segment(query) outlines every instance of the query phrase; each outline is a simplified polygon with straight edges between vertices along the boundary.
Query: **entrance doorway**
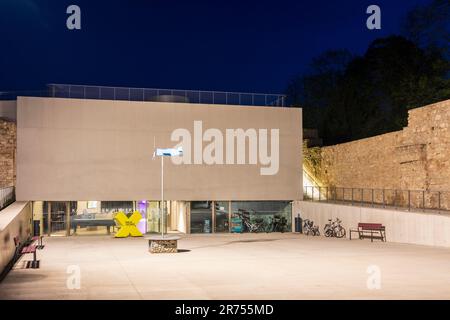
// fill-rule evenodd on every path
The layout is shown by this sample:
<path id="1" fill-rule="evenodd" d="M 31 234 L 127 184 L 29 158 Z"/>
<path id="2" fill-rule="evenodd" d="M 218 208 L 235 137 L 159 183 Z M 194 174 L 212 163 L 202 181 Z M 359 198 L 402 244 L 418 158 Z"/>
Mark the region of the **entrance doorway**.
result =
<path id="1" fill-rule="evenodd" d="M 43 217 L 42 221 L 44 234 L 51 235 L 59 235 L 64 236 L 68 231 L 68 217 L 73 209 L 76 211 L 77 202 L 52 202 L 44 201 L 43 204 Z"/>
<path id="2" fill-rule="evenodd" d="M 190 229 L 191 233 L 212 233 L 212 201 L 191 201 L 190 220 Z"/>
<path id="3" fill-rule="evenodd" d="M 228 232 L 230 231 L 229 227 L 230 209 L 229 211 L 230 202 L 228 201 L 215 201 L 214 211 L 215 213 L 215 232 L 219 233 L 222 232 Z"/>

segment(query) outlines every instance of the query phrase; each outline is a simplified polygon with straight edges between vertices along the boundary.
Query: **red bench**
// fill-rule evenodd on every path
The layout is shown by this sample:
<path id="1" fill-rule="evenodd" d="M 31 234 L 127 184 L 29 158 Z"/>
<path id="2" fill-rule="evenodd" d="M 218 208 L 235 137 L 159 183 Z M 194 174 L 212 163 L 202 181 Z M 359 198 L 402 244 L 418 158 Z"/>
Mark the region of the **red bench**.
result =
<path id="1" fill-rule="evenodd" d="M 18 236 L 16 236 L 15 238 L 14 236 L 14 241 L 16 249 L 16 253 L 15 260 L 16 261 L 20 253 L 21 254 L 26 254 L 33 253 L 33 260 L 31 264 L 32 269 L 33 268 L 38 268 L 38 261 L 36 257 L 36 254 L 37 246 L 33 245 L 22 245 Z"/>
<path id="2" fill-rule="evenodd" d="M 357 229 L 350 229 L 350 241 L 352 238 L 351 236 L 353 232 L 354 232 L 358 233 L 359 239 L 370 238 L 372 243 L 374 239 L 378 239 L 382 241 L 386 242 L 385 226 L 379 223 L 358 223 L 358 225 Z"/>
<path id="3" fill-rule="evenodd" d="M 42 235 L 40 236 L 35 236 L 31 237 L 31 241 L 33 242 L 37 241 L 38 242 L 37 249 L 43 249 L 44 245 L 43 244 L 43 237 Z"/>

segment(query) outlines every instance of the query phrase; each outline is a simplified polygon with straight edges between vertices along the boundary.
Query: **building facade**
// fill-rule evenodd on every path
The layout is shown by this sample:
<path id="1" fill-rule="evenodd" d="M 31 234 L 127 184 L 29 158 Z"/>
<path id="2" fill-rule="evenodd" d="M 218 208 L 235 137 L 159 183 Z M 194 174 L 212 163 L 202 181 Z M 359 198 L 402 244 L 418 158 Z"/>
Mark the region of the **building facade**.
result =
<path id="1" fill-rule="evenodd" d="M 302 121 L 301 108 L 242 106 L 181 102 L 133 101 L 102 99 L 43 97 L 17 97 L 17 167 L 16 198 L 20 201 L 32 201 L 35 225 L 42 233 L 67 235 L 103 233 L 107 230 L 114 232 L 113 216 L 120 211 L 127 213 L 138 211 L 142 217 L 138 227 L 143 233 L 159 232 L 163 229 L 169 232 L 196 233 L 230 232 L 241 217 L 250 222 L 261 221 L 268 226 L 276 218 L 284 218 L 290 231 L 292 226 L 292 201 L 302 199 Z M 176 157 L 154 157 L 155 148 L 168 148 L 181 147 L 184 155 Z M 164 225 L 160 207 L 166 208 Z M 162 193 L 162 166 L 164 166 L 164 188 Z M 242 231 L 250 231 L 243 224 Z"/>

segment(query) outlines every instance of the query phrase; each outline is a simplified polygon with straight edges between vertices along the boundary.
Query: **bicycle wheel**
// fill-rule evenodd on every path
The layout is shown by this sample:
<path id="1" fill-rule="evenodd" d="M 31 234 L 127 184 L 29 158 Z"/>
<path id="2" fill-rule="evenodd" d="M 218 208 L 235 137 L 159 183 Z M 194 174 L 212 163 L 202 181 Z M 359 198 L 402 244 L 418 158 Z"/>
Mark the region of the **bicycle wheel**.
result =
<path id="1" fill-rule="evenodd" d="M 329 228 L 328 228 L 324 230 L 324 233 L 325 237 L 332 237 L 333 233 L 333 231 Z"/>
<path id="2" fill-rule="evenodd" d="M 335 236 L 338 238 L 342 238 L 344 237 L 346 233 L 345 229 L 341 226 L 338 226 L 335 230 Z"/>

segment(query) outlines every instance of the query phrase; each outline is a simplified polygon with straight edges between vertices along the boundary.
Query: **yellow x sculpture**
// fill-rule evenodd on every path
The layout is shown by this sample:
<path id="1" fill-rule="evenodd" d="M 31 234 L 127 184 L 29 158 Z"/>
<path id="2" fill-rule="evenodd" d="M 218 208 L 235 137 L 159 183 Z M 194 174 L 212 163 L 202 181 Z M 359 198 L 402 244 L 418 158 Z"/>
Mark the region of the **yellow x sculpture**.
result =
<path id="1" fill-rule="evenodd" d="M 138 211 L 134 211 L 132 215 L 128 218 L 124 212 L 118 212 L 114 218 L 116 222 L 120 228 L 115 235 L 116 238 L 124 238 L 130 236 L 130 235 L 134 237 L 140 237 L 144 235 L 138 230 L 137 225 L 142 217 Z"/>

